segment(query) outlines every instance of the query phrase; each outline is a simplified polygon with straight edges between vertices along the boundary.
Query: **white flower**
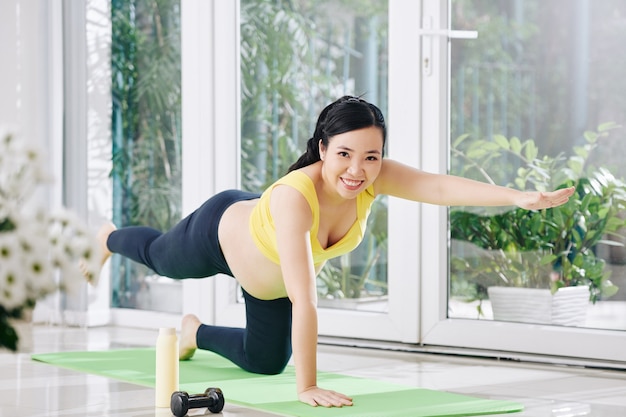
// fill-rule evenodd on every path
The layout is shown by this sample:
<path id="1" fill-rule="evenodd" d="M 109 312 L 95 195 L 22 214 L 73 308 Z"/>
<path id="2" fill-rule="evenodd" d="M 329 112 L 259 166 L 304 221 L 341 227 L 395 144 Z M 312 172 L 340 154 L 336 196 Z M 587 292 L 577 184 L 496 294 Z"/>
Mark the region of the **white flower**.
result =
<path id="1" fill-rule="evenodd" d="M 24 283 L 19 274 L 19 268 L 15 268 L 11 265 L 0 264 L 0 304 L 9 310 L 22 306 L 26 301 L 28 297 L 26 285 Z"/>
<path id="2" fill-rule="evenodd" d="M 52 214 L 49 219 L 49 230 L 50 244 L 56 249 L 56 253 L 62 253 L 69 262 L 58 262 L 62 270 L 64 277 L 72 277 L 74 281 L 80 280 L 84 280 L 84 277 L 96 277 L 101 265 L 99 261 L 100 257 L 97 249 L 98 246 L 94 236 L 83 224 L 74 213 L 65 210 Z M 67 278 L 64 282 L 68 284 Z"/>
<path id="3" fill-rule="evenodd" d="M 0 302 L 6 309 L 12 309 L 21 306 L 27 299 L 27 286 L 26 282 L 23 278 L 22 267 L 22 260 L 21 251 L 18 240 L 14 232 L 5 232 L 0 234 Z"/>
<path id="4" fill-rule="evenodd" d="M 0 138 L 0 153 L 2 157 L 0 184 L 0 218 L 6 217 L 6 215 L 18 208 L 26 200 L 31 196 L 38 184 L 42 184 L 48 182 L 50 177 L 43 169 L 44 165 L 37 147 L 33 144 L 27 143 L 10 134 L 8 134 Z"/>
<path id="5" fill-rule="evenodd" d="M 54 278 L 53 271 L 47 257 L 47 254 L 24 253 L 24 260 L 25 278 L 26 280 L 30 298 L 38 299 L 56 290 L 57 286 Z"/>
<path id="6" fill-rule="evenodd" d="M 21 261 L 21 250 L 17 236 L 17 235 L 13 230 L 8 232 L 0 232 L 0 264 L 12 268 L 19 268 Z"/>
<path id="7" fill-rule="evenodd" d="M 81 220 L 74 213 L 63 209 L 51 215 L 45 210 L 37 210 L 32 213 L 25 208 L 32 208 L 29 199 L 37 187 L 47 182 L 49 178 L 42 168 L 43 164 L 38 148 L 21 140 L 10 134 L 0 126 L 0 305 L 8 310 L 23 307 L 59 289 L 67 289 L 78 288 L 85 280 L 85 273 L 96 276 L 100 268 L 97 243 Z"/>

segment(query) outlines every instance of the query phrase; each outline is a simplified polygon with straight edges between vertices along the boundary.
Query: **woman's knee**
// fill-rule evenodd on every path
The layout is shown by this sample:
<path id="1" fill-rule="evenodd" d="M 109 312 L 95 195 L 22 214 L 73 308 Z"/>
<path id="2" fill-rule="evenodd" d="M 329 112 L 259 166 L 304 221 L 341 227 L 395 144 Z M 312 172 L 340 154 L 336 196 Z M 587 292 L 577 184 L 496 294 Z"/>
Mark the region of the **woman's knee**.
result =
<path id="1" fill-rule="evenodd" d="M 259 300 L 243 290 L 246 306 L 246 317 L 247 321 L 245 343 L 246 358 L 251 367 L 251 371 L 256 373 L 272 375 L 278 374 L 283 372 L 292 354 L 291 337 L 291 304 L 288 298 L 284 298 L 272 300 Z"/>
<path id="2" fill-rule="evenodd" d="M 270 358 L 256 358 L 252 357 L 250 363 L 250 367 L 249 371 L 254 373 L 266 375 L 274 375 L 281 374 L 285 369 L 290 359 L 290 355 L 275 355 Z"/>

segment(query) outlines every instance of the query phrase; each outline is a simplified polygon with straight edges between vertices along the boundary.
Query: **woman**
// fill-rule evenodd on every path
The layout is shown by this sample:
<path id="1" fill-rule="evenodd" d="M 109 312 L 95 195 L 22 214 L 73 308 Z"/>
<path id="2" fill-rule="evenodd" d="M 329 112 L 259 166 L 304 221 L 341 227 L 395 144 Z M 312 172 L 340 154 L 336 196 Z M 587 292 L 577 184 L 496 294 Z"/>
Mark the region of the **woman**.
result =
<path id="1" fill-rule="evenodd" d="M 184 316 L 181 328 L 180 359 L 189 359 L 197 348 L 213 351 L 229 359 L 242 368 L 254 373 L 273 374 L 282 372 L 293 350 L 298 399 L 313 406 L 339 407 L 353 404 L 347 395 L 317 387 L 316 377 L 317 317 L 316 275 L 327 260 L 353 250 L 362 238 L 370 206 L 377 195 L 384 194 L 419 202 L 441 205 L 517 206 L 528 209 L 550 208 L 565 203 L 573 192 L 573 188 L 544 193 L 519 191 L 447 175 L 429 174 L 383 157 L 386 135 L 385 120 L 377 107 L 359 98 L 345 96 L 327 106 L 320 114 L 313 137 L 308 141 L 307 150 L 284 176 L 260 195 L 233 190 L 218 193 L 167 233 L 143 227 L 131 227 L 115 230 L 113 225 L 105 226 L 99 234 L 107 258 L 113 253 L 119 253 L 147 265 L 161 275 L 177 278 L 206 277 L 221 273 L 235 277 L 242 287 L 246 305 L 246 329 L 238 329 L 204 325 L 193 315 Z"/>

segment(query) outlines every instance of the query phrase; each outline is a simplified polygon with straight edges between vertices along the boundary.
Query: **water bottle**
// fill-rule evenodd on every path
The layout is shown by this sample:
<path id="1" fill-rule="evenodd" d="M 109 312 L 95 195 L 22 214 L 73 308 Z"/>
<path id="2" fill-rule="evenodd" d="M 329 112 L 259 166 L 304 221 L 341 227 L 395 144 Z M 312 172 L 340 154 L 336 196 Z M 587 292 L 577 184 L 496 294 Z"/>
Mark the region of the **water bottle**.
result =
<path id="1" fill-rule="evenodd" d="M 173 392 L 178 391 L 179 383 L 179 350 L 176 332 L 174 328 L 160 328 L 156 345 L 156 361 L 155 384 L 156 391 L 155 400 L 156 407 L 170 407 L 170 399 Z"/>

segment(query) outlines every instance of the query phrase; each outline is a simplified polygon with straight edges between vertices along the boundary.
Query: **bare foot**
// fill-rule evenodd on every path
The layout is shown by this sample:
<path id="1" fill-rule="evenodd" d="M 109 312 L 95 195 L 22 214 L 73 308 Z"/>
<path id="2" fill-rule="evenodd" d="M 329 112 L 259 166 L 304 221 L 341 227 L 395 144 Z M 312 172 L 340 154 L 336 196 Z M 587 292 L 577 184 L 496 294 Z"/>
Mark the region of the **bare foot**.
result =
<path id="1" fill-rule="evenodd" d="M 116 230 L 116 227 L 113 223 L 107 222 L 99 229 L 96 235 L 96 240 L 98 243 L 99 267 L 101 269 L 112 253 L 108 248 L 107 243 L 108 238 L 111 233 Z M 95 284 L 99 278 L 95 272 L 89 270 L 88 265 L 81 263 L 80 267 L 84 275 L 90 283 Z"/>
<path id="2" fill-rule="evenodd" d="M 104 264 L 112 254 L 107 245 L 107 241 L 111 233 L 117 229 L 113 223 L 107 222 L 102 226 L 97 233 L 96 238 L 99 244 L 101 253 L 100 266 L 102 267 Z"/>
<path id="3" fill-rule="evenodd" d="M 192 358 L 197 348 L 196 339 L 196 333 L 201 324 L 201 322 L 198 317 L 192 314 L 188 314 L 183 317 L 181 325 L 181 330 L 179 352 L 179 360 L 187 360 Z"/>

